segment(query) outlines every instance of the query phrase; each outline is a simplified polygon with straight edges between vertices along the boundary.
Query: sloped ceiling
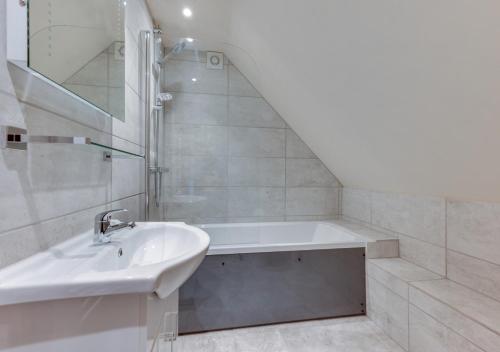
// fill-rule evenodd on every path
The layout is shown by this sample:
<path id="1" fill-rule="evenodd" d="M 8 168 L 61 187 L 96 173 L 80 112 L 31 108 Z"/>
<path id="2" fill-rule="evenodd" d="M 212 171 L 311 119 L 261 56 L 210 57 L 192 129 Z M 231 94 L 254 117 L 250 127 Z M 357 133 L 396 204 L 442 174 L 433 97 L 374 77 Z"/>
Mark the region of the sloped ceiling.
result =
<path id="1" fill-rule="evenodd" d="M 151 11 L 165 31 L 175 32 L 175 36 L 190 36 L 210 39 L 221 44 L 223 50 L 340 180 L 345 185 L 384 191 L 429 195 L 447 196 L 451 198 L 500 201 L 500 2 L 493 0 L 478 1 L 460 0 L 425 1 L 365 0 L 212 0 L 185 2 L 174 0 L 150 0 Z M 182 6 L 191 6 L 195 15 L 190 19 L 182 18 Z"/>

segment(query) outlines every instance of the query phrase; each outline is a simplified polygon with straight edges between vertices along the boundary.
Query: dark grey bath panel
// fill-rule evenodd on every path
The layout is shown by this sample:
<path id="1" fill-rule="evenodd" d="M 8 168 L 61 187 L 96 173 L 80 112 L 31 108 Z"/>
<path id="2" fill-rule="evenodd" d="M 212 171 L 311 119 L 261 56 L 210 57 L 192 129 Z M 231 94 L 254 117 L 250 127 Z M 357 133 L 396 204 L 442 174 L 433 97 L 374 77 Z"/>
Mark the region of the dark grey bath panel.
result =
<path id="1" fill-rule="evenodd" d="M 292 321 L 365 314 L 365 261 L 363 248 L 318 250 L 292 252 L 281 252 L 217 255 L 207 256 L 196 272 L 180 289 L 179 326 L 179 333 L 188 333 Z"/>

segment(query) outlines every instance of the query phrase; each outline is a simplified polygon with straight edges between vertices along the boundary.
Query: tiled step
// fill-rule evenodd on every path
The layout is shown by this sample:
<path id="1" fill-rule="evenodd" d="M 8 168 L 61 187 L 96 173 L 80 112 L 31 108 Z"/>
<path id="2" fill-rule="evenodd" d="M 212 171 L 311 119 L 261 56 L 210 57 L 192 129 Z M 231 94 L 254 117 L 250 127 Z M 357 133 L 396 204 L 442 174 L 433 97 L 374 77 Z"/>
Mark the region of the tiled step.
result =
<path id="1" fill-rule="evenodd" d="M 409 316 L 409 327 L 410 333 L 409 350 L 412 352 L 451 352 L 485 352 L 473 344 L 462 336 L 456 333 L 421 310 L 413 305 L 410 305 Z"/>
<path id="2" fill-rule="evenodd" d="M 500 302 L 492 299 L 471 289 L 449 280 L 441 280 L 414 282 L 410 284 L 409 298 L 410 304 L 414 306 L 447 328 L 452 332 L 462 337 L 487 352 L 500 352 Z M 415 345 L 421 342 L 415 339 Z M 463 351 L 475 351 L 472 348 Z"/>
<path id="3" fill-rule="evenodd" d="M 426 280 L 436 280 L 441 278 L 440 276 L 427 270 L 399 258 L 367 259 L 367 315 L 387 334 L 402 347 L 407 351 L 409 347 L 409 332 L 408 328 L 409 314 L 409 304 L 408 299 L 410 283 L 413 281 Z"/>
<path id="4" fill-rule="evenodd" d="M 380 259 L 369 259 L 367 265 L 367 275 L 375 279 L 391 290 L 398 294 L 403 298 L 408 299 L 409 282 L 441 279 L 441 276 L 404 260 L 400 258 L 382 258 Z"/>

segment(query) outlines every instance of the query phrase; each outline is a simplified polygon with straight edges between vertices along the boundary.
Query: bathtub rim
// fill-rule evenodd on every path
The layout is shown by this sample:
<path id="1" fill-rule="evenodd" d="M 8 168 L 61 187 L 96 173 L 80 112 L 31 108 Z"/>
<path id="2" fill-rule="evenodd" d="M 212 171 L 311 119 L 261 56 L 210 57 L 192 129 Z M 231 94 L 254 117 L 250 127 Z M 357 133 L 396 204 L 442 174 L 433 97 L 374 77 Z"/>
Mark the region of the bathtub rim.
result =
<path id="1" fill-rule="evenodd" d="M 321 224 L 329 226 L 346 233 L 348 235 L 358 240 L 355 241 L 317 243 L 311 242 L 295 242 L 264 244 L 234 244 L 210 246 L 206 255 L 224 255 L 237 254 L 260 253 L 278 252 L 299 251 L 321 250 L 353 248 L 365 248 L 367 243 L 366 239 L 352 231 L 332 221 L 282 221 L 280 222 L 257 222 L 227 223 L 218 223 L 201 224 L 193 225 L 202 229 L 218 227 L 227 228 L 242 226 L 244 227 L 261 226 L 274 226 L 287 225 L 310 224 L 320 225 Z"/>

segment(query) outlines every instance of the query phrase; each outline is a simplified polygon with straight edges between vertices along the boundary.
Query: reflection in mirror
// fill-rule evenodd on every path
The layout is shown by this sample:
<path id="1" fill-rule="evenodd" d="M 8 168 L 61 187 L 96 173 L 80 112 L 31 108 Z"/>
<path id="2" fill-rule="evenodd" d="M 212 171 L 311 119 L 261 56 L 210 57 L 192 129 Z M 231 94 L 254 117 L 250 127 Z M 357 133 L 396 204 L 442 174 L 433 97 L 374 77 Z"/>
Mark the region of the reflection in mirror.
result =
<path id="1" fill-rule="evenodd" d="M 53 81 L 115 117 L 124 120 L 125 112 L 125 95 L 124 91 L 125 77 L 124 11 L 126 0 L 35 0 L 28 3 L 29 18 L 28 31 L 29 45 L 28 66 Z"/>

